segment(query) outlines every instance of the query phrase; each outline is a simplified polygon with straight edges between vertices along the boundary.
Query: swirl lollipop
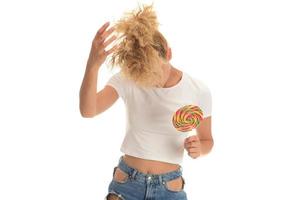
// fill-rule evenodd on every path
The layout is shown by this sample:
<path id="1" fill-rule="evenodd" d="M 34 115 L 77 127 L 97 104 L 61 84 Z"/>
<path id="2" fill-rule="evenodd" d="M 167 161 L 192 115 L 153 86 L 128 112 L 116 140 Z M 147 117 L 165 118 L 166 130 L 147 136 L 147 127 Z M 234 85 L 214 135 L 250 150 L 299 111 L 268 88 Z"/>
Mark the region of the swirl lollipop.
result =
<path id="1" fill-rule="evenodd" d="M 198 106 L 192 105 L 187 105 L 178 109 L 174 114 L 172 120 L 173 126 L 179 131 L 184 132 L 188 132 L 189 130 L 189 133 L 193 130 L 199 125 L 201 120 L 203 120 L 203 112 Z M 194 133 L 197 131 L 193 131 Z M 191 134 L 189 135 L 194 135 L 192 134 Z"/>

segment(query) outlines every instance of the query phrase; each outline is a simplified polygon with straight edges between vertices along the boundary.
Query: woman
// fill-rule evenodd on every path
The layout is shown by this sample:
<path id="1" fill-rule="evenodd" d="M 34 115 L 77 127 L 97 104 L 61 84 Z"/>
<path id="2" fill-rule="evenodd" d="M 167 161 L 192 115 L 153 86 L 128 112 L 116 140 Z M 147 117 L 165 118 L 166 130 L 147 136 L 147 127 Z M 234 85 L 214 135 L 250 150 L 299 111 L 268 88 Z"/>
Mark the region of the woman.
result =
<path id="1" fill-rule="evenodd" d="M 184 189 L 185 182 L 182 173 L 181 165 L 184 149 L 186 149 L 190 157 L 195 158 L 209 153 L 213 145 L 213 139 L 211 133 L 211 96 L 209 88 L 201 81 L 176 68 L 169 62 L 172 57 L 172 53 L 165 38 L 158 30 L 158 22 L 151 6 L 145 6 L 137 12 L 131 12 L 112 27 L 106 30 L 109 26 L 109 22 L 105 23 L 98 31 L 93 41 L 80 92 L 80 112 L 83 117 L 93 117 L 107 110 L 121 96 L 127 108 L 127 123 L 126 134 L 120 150 L 125 154 L 120 159 L 112 174 L 112 180 L 108 188 L 108 193 L 105 199 L 139 200 L 146 199 L 161 199 L 166 200 L 170 199 L 187 200 L 187 195 Z M 203 115 L 201 123 L 195 128 L 197 134 L 189 137 L 184 133 L 175 129 L 172 123 L 172 117 L 176 110 L 186 104 L 190 104 L 199 106 Z M 113 66 L 117 65 L 122 69 L 110 78 L 102 91 L 96 92 L 98 69 L 112 52 L 111 62 Z M 106 40 L 113 31 L 121 34 L 122 41 L 107 51 L 103 49 L 118 38 L 115 35 Z"/>

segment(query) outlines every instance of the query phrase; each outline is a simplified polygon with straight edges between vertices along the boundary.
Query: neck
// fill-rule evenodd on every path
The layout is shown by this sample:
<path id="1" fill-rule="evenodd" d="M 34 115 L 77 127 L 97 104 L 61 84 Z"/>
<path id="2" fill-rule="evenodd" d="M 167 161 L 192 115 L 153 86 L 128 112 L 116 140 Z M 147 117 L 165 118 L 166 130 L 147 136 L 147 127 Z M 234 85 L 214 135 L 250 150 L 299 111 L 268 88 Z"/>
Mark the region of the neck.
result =
<path id="1" fill-rule="evenodd" d="M 176 81 L 177 72 L 178 70 L 169 63 L 167 64 L 166 64 L 162 66 L 164 74 L 164 75 L 163 79 L 161 83 L 161 87 L 168 87 L 173 85 L 174 84 L 174 80 Z"/>

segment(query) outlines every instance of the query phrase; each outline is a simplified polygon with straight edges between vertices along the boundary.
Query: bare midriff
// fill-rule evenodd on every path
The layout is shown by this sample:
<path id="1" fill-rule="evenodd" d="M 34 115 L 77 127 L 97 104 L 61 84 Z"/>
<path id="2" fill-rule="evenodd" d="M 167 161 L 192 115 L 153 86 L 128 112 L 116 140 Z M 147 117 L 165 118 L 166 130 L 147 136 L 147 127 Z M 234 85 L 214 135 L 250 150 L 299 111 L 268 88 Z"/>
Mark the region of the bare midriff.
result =
<path id="1" fill-rule="evenodd" d="M 148 174 L 160 174 L 165 173 L 179 169 L 180 166 L 181 165 L 164 162 L 152 160 L 149 160 L 136 157 L 125 154 L 124 153 L 123 158 L 124 162 L 129 166 L 143 173 Z"/>

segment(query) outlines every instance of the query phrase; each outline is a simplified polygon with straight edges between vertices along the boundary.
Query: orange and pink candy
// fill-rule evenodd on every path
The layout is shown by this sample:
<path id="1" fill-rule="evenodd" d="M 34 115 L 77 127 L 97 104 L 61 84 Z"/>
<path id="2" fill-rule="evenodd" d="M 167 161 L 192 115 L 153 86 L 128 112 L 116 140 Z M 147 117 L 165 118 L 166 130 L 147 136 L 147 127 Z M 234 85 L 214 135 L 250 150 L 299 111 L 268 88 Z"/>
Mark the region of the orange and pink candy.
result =
<path id="1" fill-rule="evenodd" d="M 201 120 L 203 120 L 203 112 L 198 106 L 192 105 L 187 105 L 178 109 L 174 114 L 172 120 L 173 125 L 178 131 L 185 132 L 191 131 L 197 127 L 200 123 Z"/>

